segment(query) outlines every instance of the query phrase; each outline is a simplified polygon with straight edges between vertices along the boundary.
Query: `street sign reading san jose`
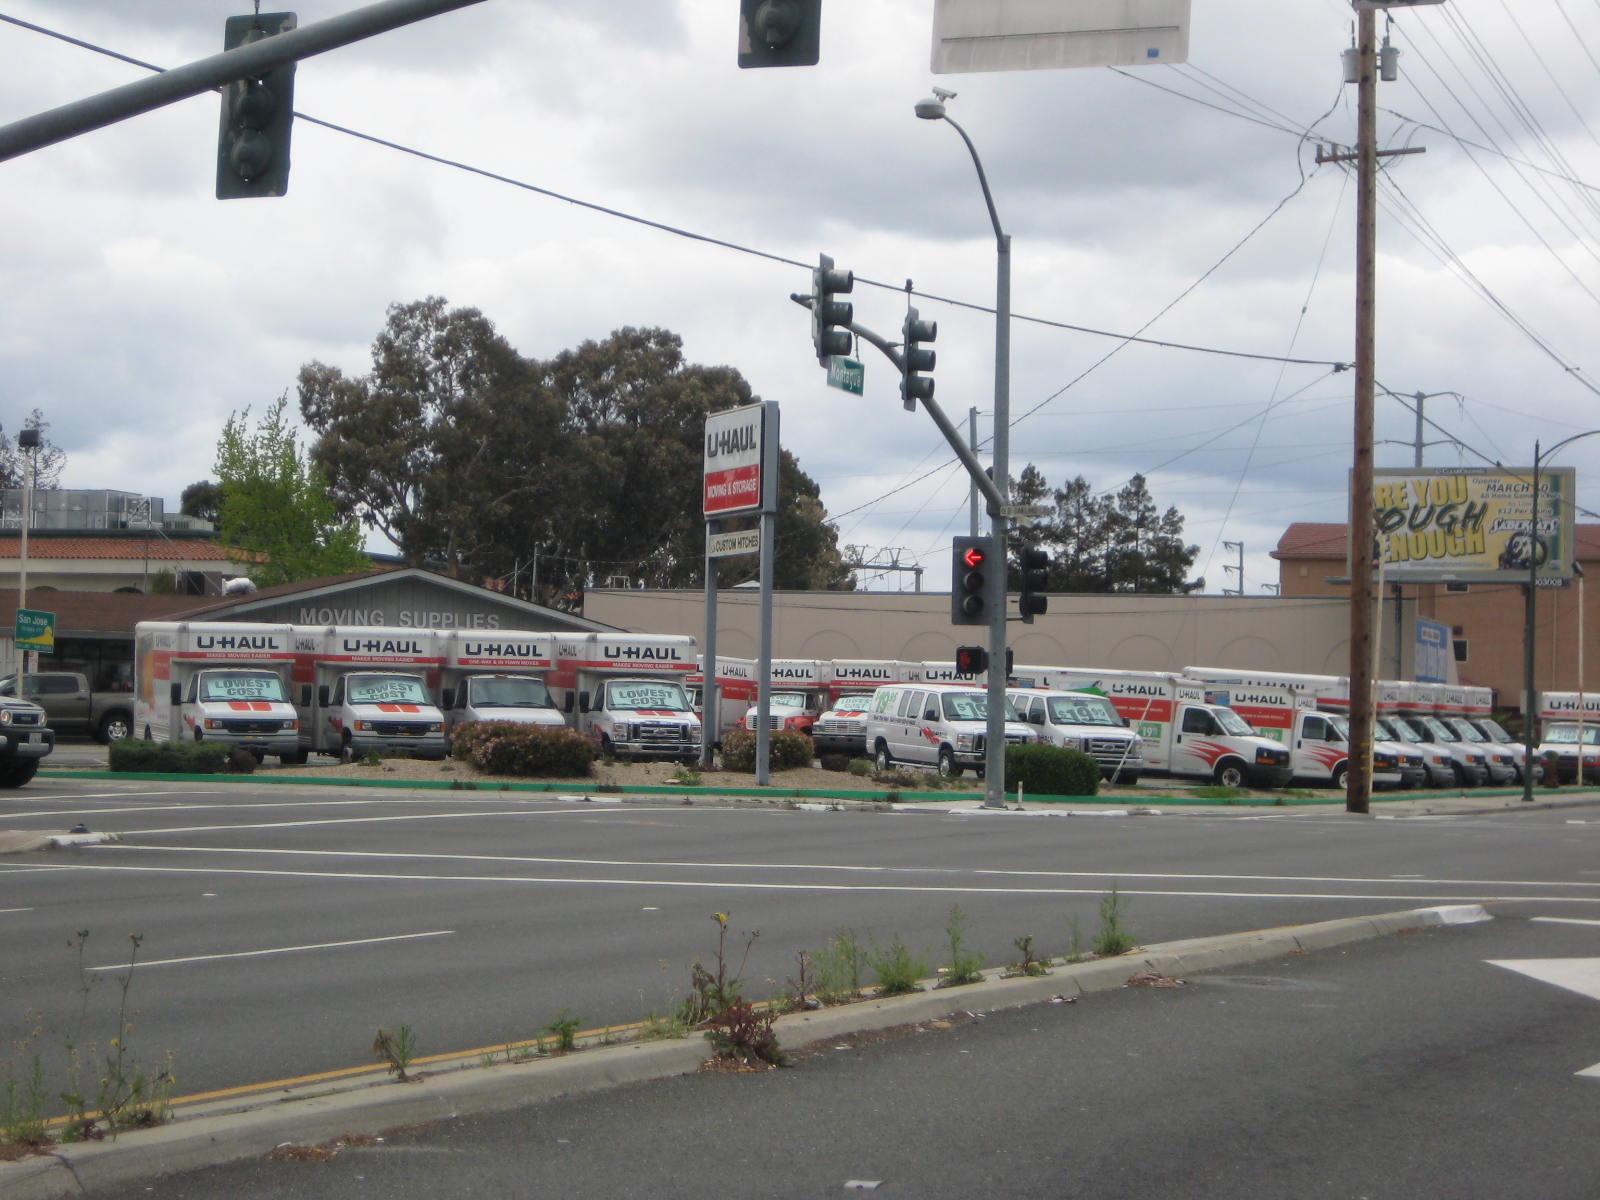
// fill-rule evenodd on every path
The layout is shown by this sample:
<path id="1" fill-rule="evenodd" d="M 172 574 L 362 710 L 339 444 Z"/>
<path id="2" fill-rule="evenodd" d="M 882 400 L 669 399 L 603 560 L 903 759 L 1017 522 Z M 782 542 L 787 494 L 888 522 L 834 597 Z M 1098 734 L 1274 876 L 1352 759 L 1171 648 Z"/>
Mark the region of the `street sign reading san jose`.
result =
<path id="1" fill-rule="evenodd" d="M 14 637 L 17 649 L 54 652 L 55 613 L 24 609 L 17 609 Z"/>

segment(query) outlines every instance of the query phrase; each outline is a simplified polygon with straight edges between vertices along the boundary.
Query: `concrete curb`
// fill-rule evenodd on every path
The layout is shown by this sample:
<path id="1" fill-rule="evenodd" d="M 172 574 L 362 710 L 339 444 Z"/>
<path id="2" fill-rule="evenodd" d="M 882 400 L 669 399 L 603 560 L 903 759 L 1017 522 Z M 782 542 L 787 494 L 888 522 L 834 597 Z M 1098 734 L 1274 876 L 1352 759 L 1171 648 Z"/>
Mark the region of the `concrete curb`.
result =
<path id="1" fill-rule="evenodd" d="M 511 1109 L 567 1095 L 692 1073 L 707 1059 L 705 1043 L 697 1038 L 602 1047 L 559 1058 L 484 1067 L 462 1058 L 462 1069 L 447 1069 L 410 1084 L 374 1083 L 371 1076 L 352 1084 L 315 1084 L 295 1093 L 279 1093 L 256 1108 L 220 1112 L 221 1104 L 198 1105 L 158 1128 L 125 1133 L 114 1141 L 59 1146 L 54 1153 L 0 1165 L 0 1200 L 56 1200 L 178 1172 L 262 1155 L 285 1143 L 315 1145 L 354 1132 L 365 1133 Z M 1191 939 L 1142 949 L 1125 956 L 1058 967 L 1046 976 L 1002 978 L 999 971 L 986 972 L 982 983 L 787 1015 L 775 1022 L 780 1041 L 794 1049 L 840 1037 L 966 1013 L 991 1012 L 1123 987 L 1131 976 L 1147 971 L 1174 977 L 1332 947 L 1409 930 L 1492 919 L 1480 905 L 1427 908 L 1299 926 Z"/>

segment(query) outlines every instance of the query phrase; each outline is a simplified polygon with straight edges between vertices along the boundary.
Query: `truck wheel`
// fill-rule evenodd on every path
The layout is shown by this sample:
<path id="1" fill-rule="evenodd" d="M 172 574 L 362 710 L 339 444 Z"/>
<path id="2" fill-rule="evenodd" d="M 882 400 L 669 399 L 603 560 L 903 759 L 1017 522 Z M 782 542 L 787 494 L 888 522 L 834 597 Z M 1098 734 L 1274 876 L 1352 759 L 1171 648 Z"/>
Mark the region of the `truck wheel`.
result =
<path id="1" fill-rule="evenodd" d="M 292 753 L 280 756 L 280 764 L 285 765 L 291 765 L 300 766 L 305 765 L 308 760 L 309 752 L 307 748 L 302 746 Z"/>
<path id="2" fill-rule="evenodd" d="M 130 714 L 122 711 L 115 711 L 106 714 L 100 722 L 97 733 L 97 740 L 104 744 L 132 737 L 132 720 Z"/>
<path id="3" fill-rule="evenodd" d="M 939 750 L 938 765 L 938 773 L 941 778 L 951 779 L 960 778 L 963 768 L 954 761 L 953 753 L 947 745 Z"/>
<path id="4" fill-rule="evenodd" d="M 38 768 L 38 760 L 27 760 L 15 762 L 5 767 L 0 769 L 0 788 L 15 788 L 23 786 L 33 779 Z"/>
<path id="5" fill-rule="evenodd" d="M 875 748 L 874 759 L 876 770 L 883 772 L 889 771 L 893 764 L 886 742 L 879 740 Z"/>
<path id="6" fill-rule="evenodd" d="M 1218 765 L 1214 773 L 1214 780 L 1217 785 L 1230 788 L 1240 788 L 1245 786 L 1246 778 L 1243 766 L 1237 762 L 1225 762 Z"/>
<path id="7" fill-rule="evenodd" d="M 1341 763 L 1333 769 L 1331 777 L 1331 787 L 1336 790 L 1342 790 L 1346 787 L 1347 767 L 1347 763 Z"/>
<path id="8" fill-rule="evenodd" d="M 341 764 L 349 764 L 355 762 L 355 755 L 351 739 L 346 735 L 341 742 L 339 754 L 339 760 Z"/>

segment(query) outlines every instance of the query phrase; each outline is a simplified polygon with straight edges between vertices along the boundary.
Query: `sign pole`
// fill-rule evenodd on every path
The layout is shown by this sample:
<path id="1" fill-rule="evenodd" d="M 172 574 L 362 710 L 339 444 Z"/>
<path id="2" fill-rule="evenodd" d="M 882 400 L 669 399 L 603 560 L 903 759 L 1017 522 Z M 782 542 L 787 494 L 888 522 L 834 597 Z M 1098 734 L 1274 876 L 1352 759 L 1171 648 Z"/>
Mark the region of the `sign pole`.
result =
<path id="1" fill-rule="evenodd" d="M 711 768 L 713 761 L 714 745 L 720 720 L 720 690 L 716 667 L 718 586 L 717 560 L 710 555 L 710 542 L 721 523 L 715 520 L 706 519 L 707 552 L 704 563 L 704 588 L 705 620 L 702 647 L 703 667 L 702 671 L 701 708 L 702 727 L 700 761 L 702 767 Z"/>
<path id="2" fill-rule="evenodd" d="M 760 573 L 760 613 L 758 683 L 758 727 L 756 733 L 756 785 L 765 786 L 769 783 L 771 666 L 772 650 L 772 594 L 774 567 L 775 518 L 778 494 L 778 468 L 779 422 L 777 401 L 763 402 L 761 461 L 762 481 Z"/>

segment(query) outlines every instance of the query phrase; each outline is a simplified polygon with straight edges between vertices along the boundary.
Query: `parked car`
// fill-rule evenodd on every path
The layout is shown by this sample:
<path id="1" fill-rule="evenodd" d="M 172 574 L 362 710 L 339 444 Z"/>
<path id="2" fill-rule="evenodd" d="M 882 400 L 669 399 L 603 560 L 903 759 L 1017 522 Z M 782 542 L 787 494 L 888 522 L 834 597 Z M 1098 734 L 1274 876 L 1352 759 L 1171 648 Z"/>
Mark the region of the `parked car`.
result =
<path id="1" fill-rule="evenodd" d="M 53 733 L 90 736 L 104 743 L 131 736 L 133 729 L 133 691 L 96 692 L 91 690 L 88 677 L 80 672 L 49 671 L 24 675 L 24 697 L 43 708 Z M 9 675 L 0 680 L 0 696 L 16 696 L 15 675 Z"/>
<path id="2" fill-rule="evenodd" d="M 54 734 L 48 726 L 45 710 L 36 704 L 13 697 L 0 697 L 0 788 L 18 788 L 32 780 L 40 762 L 53 750 Z"/>

